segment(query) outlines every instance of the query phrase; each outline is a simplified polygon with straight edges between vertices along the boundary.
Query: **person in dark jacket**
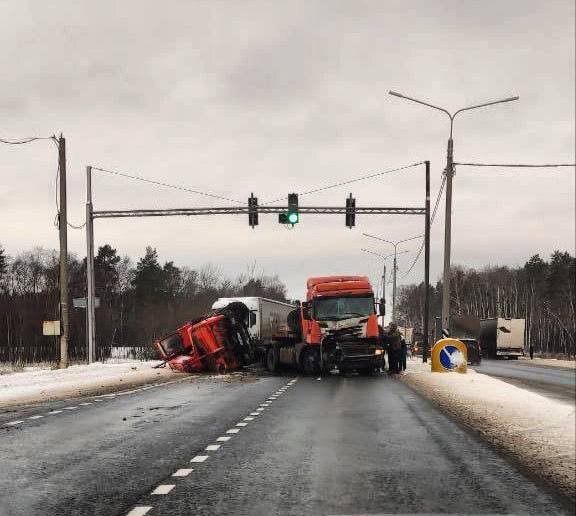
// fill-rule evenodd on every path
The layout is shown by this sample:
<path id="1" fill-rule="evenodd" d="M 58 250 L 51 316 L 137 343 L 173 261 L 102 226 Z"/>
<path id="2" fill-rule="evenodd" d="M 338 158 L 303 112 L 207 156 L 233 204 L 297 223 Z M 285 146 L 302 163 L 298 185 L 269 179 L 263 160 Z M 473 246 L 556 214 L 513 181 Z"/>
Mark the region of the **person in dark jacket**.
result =
<path id="1" fill-rule="evenodd" d="M 392 374 L 397 374 L 400 372 L 401 362 L 401 343 L 402 337 L 395 323 L 391 323 L 386 337 L 387 343 L 389 363 L 389 372 Z"/>
<path id="2" fill-rule="evenodd" d="M 408 347 L 405 338 L 401 337 L 401 346 L 400 363 L 400 367 L 401 371 L 405 371 L 407 366 L 407 357 Z"/>

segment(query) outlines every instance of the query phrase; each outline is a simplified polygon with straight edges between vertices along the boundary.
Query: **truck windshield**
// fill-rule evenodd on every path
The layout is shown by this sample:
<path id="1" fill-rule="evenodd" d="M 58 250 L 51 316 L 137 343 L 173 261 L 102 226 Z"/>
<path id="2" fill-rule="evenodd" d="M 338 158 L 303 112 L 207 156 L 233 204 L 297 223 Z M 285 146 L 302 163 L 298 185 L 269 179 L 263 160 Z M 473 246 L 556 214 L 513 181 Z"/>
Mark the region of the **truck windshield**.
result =
<path id="1" fill-rule="evenodd" d="M 372 297 L 340 297 L 317 299 L 313 303 L 314 318 L 317 320 L 341 320 L 349 318 L 367 316 L 374 313 L 374 301 Z"/>

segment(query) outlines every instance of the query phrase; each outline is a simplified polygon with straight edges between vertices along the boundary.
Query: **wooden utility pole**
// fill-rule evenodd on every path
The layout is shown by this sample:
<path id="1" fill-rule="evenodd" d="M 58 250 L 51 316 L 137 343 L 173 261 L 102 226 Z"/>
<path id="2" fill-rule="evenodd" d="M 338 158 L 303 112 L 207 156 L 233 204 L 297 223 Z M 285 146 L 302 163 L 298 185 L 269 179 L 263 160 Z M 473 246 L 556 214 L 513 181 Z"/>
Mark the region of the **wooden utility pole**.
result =
<path id="1" fill-rule="evenodd" d="M 61 134 L 58 140 L 59 178 L 59 217 L 60 263 L 60 275 L 59 279 L 60 291 L 60 325 L 61 329 L 60 342 L 60 368 L 68 368 L 68 348 L 69 326 L 68 291 L 68 268 L 67 235 L 67 200 L 66 177 L 66 146 L 64 137 Z"/>

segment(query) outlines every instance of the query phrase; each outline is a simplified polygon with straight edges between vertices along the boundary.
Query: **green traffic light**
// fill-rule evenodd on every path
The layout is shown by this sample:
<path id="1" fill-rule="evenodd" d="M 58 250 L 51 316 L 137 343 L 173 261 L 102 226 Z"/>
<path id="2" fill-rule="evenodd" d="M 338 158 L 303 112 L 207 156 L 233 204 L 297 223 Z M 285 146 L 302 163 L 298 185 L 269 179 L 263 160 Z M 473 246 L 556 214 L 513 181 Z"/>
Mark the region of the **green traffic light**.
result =
<path id="1" fill-rule="evenodd" d="M 288 214 L 288 219 L 289 223 L 294 224 L 298 223 L 298 218 L 299 220 L 298 213 L 294 212 L 292 212 Z"/>

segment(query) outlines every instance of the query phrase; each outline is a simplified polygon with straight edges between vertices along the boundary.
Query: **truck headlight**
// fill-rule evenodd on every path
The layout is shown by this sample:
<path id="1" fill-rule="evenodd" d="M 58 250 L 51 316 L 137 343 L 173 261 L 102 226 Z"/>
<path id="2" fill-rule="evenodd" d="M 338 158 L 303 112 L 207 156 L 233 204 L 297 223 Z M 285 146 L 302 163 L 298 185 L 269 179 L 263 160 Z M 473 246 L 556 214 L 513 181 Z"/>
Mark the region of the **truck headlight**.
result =
<path id="1" fill-rule="evenodd" d="M 380 348 L 376 348 L 374 353 L 375 355 L 379 355 L 383 354 L 384 350 Z"/>

